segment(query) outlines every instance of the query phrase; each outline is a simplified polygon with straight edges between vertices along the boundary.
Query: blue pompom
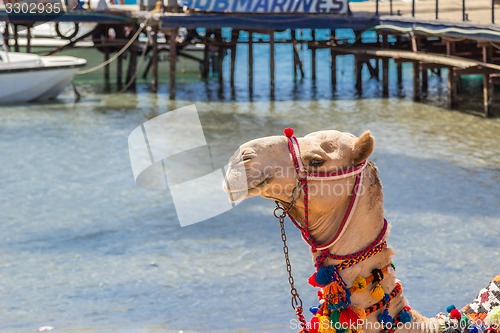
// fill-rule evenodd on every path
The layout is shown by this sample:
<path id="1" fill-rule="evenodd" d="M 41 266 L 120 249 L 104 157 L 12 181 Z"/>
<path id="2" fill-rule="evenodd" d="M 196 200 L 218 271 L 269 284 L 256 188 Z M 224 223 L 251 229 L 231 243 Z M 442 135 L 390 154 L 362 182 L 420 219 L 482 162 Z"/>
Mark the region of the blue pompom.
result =
<path id="1" fill-rule="evenodd" d="M 456 309 L 455 305 L 452 304 L 446 307 L 446 311 L 449 313 L 454 309 Z"/>
<path id="2" fill-rule="evenodd" d="M 469 329 L 469 333 L 479 333 L 479 330 L 477 326 L 472 325 Z"/>
<path id="3" fill-rule="evenodd" d="M 406 310 L 402 310 L 399 314 L 399 318 L 400 322 L 405 323 L 407 323 L 411 321 L 412 320 L 412 316 L 410 312 Z M 474 332 L 477 333 L 479 332 Z"/>
<path id="4" fill-rule="evenodd" d="M 331 283 L 335 269 L 335 266 L 321 266 L 318 270 L 316 274 L 316 282 L 320 285 L 325 286 Z"/>
<path id="5" fill-rule="evenodd" d="M 380 313 L 377 318 L 380 323 L 384 324 L 389 323 L 393 323 L 393 319 L 391 315 L 390 317 L 388 310 L 386 308 L 381 315 Z"/>
<path id="6" fill-rule="evenodd" d="M 390 295 L 386 293 L 385 292 L 383 299 L 384 302 L 389 302 L 390 300 Z"/>
<path id="7" fill-rule="evenodd" d="M 314 315 L 319 311 L 319 307 L 315 306 L 311 306 L 309 309 L 310 312 Z"/>

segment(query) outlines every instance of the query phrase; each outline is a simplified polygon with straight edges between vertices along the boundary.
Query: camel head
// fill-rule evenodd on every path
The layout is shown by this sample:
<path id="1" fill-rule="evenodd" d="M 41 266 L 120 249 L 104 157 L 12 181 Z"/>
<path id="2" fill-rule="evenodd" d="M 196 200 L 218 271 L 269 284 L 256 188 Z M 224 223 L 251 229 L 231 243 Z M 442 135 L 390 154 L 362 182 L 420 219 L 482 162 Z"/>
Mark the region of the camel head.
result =
<path id="1" fill-rule="evenodd" d="M 278 201 L 282 203 L 290 203 L 293 191 L 297 184 L 297 175 L 288 146 L 288 140 L 286 136 L 271 136 L 250 141 L 242 145 L 230 159 L 226 176 L 225 189 L 229 194 L 231 201 L 236 201 L 255 196 L 260 196 Z M 359 138 L 351 134 L 334 130 L 326 130 L 312 133 L 298 139 L 300 150 L 300 158 L 305 169 L 309 172 L 328 172 L 341 170 L 360 164 L 368 158 L 374 149 L 374 139 L 369 131 L 364 132 Z M 322 182 L 309 182 L 310 198 L 329 200 L 331 195 L 330 191 L 321 191 Z"/>

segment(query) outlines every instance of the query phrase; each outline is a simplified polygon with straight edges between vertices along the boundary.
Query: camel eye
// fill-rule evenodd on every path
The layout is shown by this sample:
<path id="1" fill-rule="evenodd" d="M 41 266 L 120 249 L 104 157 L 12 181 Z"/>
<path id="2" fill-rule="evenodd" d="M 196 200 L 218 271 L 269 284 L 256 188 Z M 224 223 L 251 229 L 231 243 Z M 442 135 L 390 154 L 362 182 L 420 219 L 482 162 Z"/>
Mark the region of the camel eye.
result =
<path id="1" fill-rule="evenodd" d="M 324 160 L 315 158 L 315 159 L 310 160 L 309 162 L 309 166 L 314 167 L 318 167 L 322 166 L 325 162 Z"/>

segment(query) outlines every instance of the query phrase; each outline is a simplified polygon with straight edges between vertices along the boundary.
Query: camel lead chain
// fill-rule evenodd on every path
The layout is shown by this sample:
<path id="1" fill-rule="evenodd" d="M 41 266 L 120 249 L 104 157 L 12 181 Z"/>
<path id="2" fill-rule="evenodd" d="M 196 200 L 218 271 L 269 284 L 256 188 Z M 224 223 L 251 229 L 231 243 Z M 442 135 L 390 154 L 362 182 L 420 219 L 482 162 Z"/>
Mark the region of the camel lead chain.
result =
<path id="1" fill-rule="evenodd" d="M 303 312 L 302 301 L 298 292 L 294 285 L 294 279 L 292 273 L 292 269 L 291 264 L 289 258 L 289 254 L 285 229 L 284 224 L 284 216 L 275 213 L 275 216 L 279 219 L 281 231 L 281 236 L 283 243 L 283 251 L 286 265 L 286 269 L 288 274 L 288 280 L 290 285 L 291 301 L 292 308 L 293 308 L 300 323 L 301 328 L 303 333 L 308 333 L 307 324 Z"/>

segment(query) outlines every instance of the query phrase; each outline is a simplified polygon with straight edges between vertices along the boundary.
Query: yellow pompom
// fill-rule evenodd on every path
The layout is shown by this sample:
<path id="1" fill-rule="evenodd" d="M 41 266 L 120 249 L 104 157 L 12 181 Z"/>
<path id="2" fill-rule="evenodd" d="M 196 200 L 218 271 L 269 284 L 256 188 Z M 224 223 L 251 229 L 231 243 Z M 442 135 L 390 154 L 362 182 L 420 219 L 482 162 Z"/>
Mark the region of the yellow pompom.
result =
<path id="1" fill-rule="evenodd" d="M 364 309 L 362 307 L 358 306 L 351 306 L 353 310 L 358 316 L 362 320 L 366 318 L 366 313 Z"/>
<path id="2" fill-rule="evenodd" d="M 375 299 L 379 300 L 383 299 L 384 295 L 385 295 L 384 291 L 380 285 L 376 285 L 375 287 L 371 289 L 370 293 Z"/>
<path id="3" fill-rule="evenodd" d="M 361 276 L 359 276 L 359 277 L 355 279 L 353 283 L 354 291 L 355 292 L 360 292 L 364 290 L 367 286 L 366 279 Z"/>
<path id="4" fill-rule="evenodd" d="M 499 306 L 492 308 L 488 313 L 488 314 L 486 318 L 485 317 L 485 322 L 488 326 L 495 327 L 500 327 L 500 306 Z"/>
<path id="5" fill-rule="evenodd" d="M 330 317 L 324 316 L 320 316 L 318 320 L 319 322 L 319 327 L 318 331 L 321 333 L 335 333 L 335 330 L 332 325 L 330 319 Z"/>

